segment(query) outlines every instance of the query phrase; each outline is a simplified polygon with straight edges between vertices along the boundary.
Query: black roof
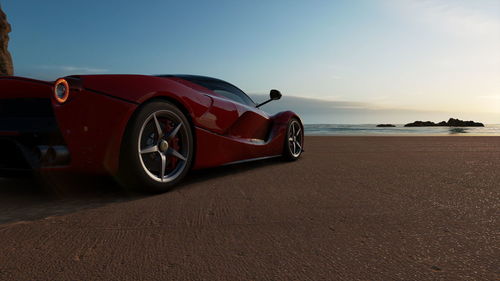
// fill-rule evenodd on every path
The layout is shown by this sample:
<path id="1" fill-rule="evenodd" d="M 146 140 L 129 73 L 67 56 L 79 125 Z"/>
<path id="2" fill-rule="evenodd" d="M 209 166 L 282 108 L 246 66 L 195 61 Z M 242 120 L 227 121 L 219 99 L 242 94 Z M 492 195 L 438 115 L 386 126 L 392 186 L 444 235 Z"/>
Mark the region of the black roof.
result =
<path id="1" fill-rule="evenodd" d="M 234 90 L 238 91 L 241 98 L 247 105 L 255 106 L 255 104 L 251 98 L 243 91 L 234 85 L 220 79 L 205 76 L 197 75 L 173 74 L 169 75 L 157 75 L 157 77 L 163 77 L 168 78 L 170 77 L 183 79 L 188 81 L 194 83 L 211 90 L 214 90 L 213 85 L 216 84 L 223 84 L 227 85 Z M 216 86 L 219 87 L 221 86 Z"/>
<path id="2" fill-rule="evenodd" d="M 166 77 L 166 78 L 170 77 L 179 78 L 187 80 L 192 80 L 207 81 L 220 82 L 229 83 L 223 80 L 211 77 L 199 75 L 195 75 L 179 74 L 165 74 L 163 75 L 155 75 L 158 77 Z"/>

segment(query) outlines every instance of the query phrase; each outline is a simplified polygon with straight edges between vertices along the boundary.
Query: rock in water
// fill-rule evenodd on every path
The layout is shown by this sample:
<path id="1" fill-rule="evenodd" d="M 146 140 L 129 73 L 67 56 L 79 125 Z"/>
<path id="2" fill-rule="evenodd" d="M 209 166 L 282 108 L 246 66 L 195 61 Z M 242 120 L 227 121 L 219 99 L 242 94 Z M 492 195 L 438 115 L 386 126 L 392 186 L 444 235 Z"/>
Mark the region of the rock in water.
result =
<path id="1" fill-rule="evenodd" d="M 12 58 L 8 50 L 8 46 L 9 38 L 8 34 L 11 32 L 11 27 L 7 20 L 7 18 L 5 14 L 0 7 L 0 75 L 13 75 L 13 67 Z"/>
<path id="2" fill-rule="evenodd" d="M 416 121 L 412 123 L 406 124 L 405 127 L 435 127 L 439 126 L 450 127 L 484 127 L 484 124 L 478 122 L 470 121 L 465 121 L 457 119 L 451 118 L 447 121 L 449 122 L 443 121 L 441 122 L 436 124 L 436 123 L 429 121 Z"/>
<path id="3" fill-rule="evenodd" d="M 478 122 L 470 121 L 465 121 L 457 119 L 451 118 L 450 118 L 448 122 L 447 121 L 448 126 L 453 127 L 484 127 L 484 124 Z"/>
<path id="4" fill-rule="evenodd" d="M 412 123 L 410 123 L 405 125 L 405 127 L 430 127 L 439 126 L 435 123 L 430 121 L 416 121 Z M 447 126 L 445 125 L 439 125 L 442 126 Z"/>

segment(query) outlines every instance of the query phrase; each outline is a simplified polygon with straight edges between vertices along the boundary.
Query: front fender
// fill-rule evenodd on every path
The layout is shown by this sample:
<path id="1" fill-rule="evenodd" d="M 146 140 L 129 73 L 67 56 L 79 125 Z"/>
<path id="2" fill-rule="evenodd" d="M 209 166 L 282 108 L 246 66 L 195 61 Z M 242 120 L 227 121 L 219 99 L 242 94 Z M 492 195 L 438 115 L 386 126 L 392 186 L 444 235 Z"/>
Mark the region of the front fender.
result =
<path id="1" fill-rule="evenodd" d="M 283 111 L 271 116 L 271 118 L 275 124 L 288 124 L 288 123 L 291 118 L 295 118 L 299 120 L 302 126 L 303 126 L 303 123 L 301 119 L 297 114 L 292 111 Z"/>

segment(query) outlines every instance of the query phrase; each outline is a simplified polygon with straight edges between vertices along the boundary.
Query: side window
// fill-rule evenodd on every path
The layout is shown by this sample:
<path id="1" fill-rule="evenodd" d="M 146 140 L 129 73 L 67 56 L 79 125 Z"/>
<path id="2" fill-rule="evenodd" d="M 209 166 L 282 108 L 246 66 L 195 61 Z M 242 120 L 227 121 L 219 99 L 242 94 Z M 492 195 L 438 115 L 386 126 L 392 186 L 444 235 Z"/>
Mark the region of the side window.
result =
<path id="1" fill-rule="evenodd" d="M 219 89 L 214 89 L 213 91 L 218 94 L 223 96 L 234 101 L 244 104 L 248 104 L 246 101 L 239 96 L 234 93 L 225 90 Z"/>
<path id="2" fill-rule="evenodd" d="M 228 83 L 222 81 L 214 80 L 197 80 L 193 82 L 211 90 L 218 94 L 236 102 L 244 104 L 253 107 L 255 106 L 255 103 L 243 92 L 234 86 Z"/>

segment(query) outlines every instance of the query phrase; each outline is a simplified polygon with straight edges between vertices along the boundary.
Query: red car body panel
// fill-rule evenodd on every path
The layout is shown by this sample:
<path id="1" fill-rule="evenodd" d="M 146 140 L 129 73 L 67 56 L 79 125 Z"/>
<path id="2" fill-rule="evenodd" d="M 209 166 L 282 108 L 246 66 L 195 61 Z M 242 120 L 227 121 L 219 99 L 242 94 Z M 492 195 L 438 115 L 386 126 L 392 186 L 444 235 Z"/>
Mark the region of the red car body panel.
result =
<path id="1" fill-rule="evenodd" d="M 107 96 L 84 90 L 74 94 L 71 101 L 63 104 L 58 104 L 54 103 L 54 111 L 59 127 L 70 152 L 71 158 L 70 168 L 77 171 L 88 172 L 95 172 L 99 173 L 105 171 L 112 173 L 117 172 L 121 140 L 125 131 L 127 122 L 137 107 L 136 104 L 120 101 Z"/>
<path id="2" fill-rule="evenodd" d="M 294 113 L 289 111 L 270 116 L 259 109 L 230 100 L 210 90 L 180 78 L 172 77 L 160 77 L 141 75 L 86 75 L 67 77 L 70 87 L 70 94 L 67 102 L 60 104 L 53 98 L 53 83 L 17 77 L 0 77 L 0 119 L 2 115 L 2 101 L 27 98 L 50 99 L 58 129 L 70 154 L 70 162 L 64 165 L 55 167 L 37 167 L 43 171 L 66 171 L 105 174 L 117 174 L 122 140 L 128 124 L 134 113 L 142 104 L 154 99 L 164 99 L 174 103 L 186 114 L 192 125 L 196 148 L 195 160 L 193 165 L 194 169 L 211 167 L 245 160 L 282 155 L 285 142 L 286 130 L 290 118 L 300 118 Z M 0 140 L 14 137 L 26 134 L 21 130 L 5 129 L 0 126 Z"/>
<path id="3" fill-rule="evenodd" d="M 0 99 L 19 98 L 19 97 L 32 98 L 46 98 L 51 96 L 52 92 L 52 87 L 53 83 L 35 80 L 26 78 L 16 77 L 1 77 Z"/>

